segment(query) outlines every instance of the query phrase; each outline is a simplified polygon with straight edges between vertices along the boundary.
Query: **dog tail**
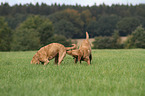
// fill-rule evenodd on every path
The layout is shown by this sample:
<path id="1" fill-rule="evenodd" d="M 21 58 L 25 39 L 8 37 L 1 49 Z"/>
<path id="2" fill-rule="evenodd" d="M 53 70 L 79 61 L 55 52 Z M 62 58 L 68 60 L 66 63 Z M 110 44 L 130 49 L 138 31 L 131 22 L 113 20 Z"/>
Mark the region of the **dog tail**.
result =
<path id="1" fill-rule="evenodd" d="M 66 50 L 76 49 L 76 44 L 71 44 L 74 46 L 70 47 L 66 47 Z"/>
<path id="2" fill-rule="evenodd" d="M 86 33 L 86 39 L 88 40 L 89 39 L 89 35 L 87 31 Z"/>

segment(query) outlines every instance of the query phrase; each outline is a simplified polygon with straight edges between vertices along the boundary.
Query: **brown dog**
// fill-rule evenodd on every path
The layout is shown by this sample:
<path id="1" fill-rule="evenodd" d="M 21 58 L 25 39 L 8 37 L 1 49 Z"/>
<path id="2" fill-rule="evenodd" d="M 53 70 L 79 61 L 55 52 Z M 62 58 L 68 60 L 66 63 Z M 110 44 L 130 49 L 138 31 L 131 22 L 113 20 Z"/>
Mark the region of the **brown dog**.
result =
<path id="1" fill-rule="evenodd" d="M 52 43 L 43 47 L 39 50 L 38 51 L 33 57 L 31 63 L 32 65 L 32 63 L 37 64 L 41 63 L 40 62 L 44 63 L 44 65 L 48 64 L 51 59 L 55 58 L 55 64 L 57 64 L 57 62 L 59 66 L 61 62 L 62 61 L 66 54 L 66 51 L 71 49 L 75 49 L 77 47 L 75 46 L 77 45 L 73 44 L 72 43 L 73 47 L 64 47 L 64 45 L 57 43 Z"/>
<path id="2" fill-rule="evenodd" d="M 91 46 L 89 40 L 89 36 L 87 32 L 86 33 L 86 40 L 83 41 L 80 46 L 79 49 L 74 50 L 70 51 L 67 51 L 67 54 L 72 55 L 75 59 L 75 63 L 77 63 L 77 61 L 80 61 L 81 64 L 81 61 L 85 61 L 89 64 L 87 65 L 90 65 L 92 58 L 91 50 Z"/>

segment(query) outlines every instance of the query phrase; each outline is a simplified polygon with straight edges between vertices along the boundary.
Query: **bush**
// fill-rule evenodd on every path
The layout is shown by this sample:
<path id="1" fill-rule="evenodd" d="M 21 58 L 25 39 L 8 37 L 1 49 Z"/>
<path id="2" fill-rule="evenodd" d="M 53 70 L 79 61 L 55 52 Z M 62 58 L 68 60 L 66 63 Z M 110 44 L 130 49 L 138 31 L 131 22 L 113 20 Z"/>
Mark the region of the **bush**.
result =
<path id="1" fill-rule="evenodd" d="M 93 43 L 94 47 L 92 48 L 99 49 L 107 49 L 110 48 L 108 49 L 112 48 L 111 42 L 112 44 L 112 39 L 109 37 L 99 37 L 95 38 L 95 41 Z"/>
<path id="2" fill-rule="evenodd" d="M 119 32 L 115 30 L 112 37 L 96 37 L 94 42 L 93 43 L 94 47 L 93 45 L 93 48 L 98 49 L 113 49 L 122 48 L 122 44 L 121 46 L 120 41 Z"/>
<path id="3" fill-rule="evenodd" d="M 145 30 L 142 26 L 138 26 L 140 27 L 137 27 L 135 31 L 130 35 L 132 36 L 129 36 L 129 37 L 125 44 L 125 48 L 145 48 Z"/>

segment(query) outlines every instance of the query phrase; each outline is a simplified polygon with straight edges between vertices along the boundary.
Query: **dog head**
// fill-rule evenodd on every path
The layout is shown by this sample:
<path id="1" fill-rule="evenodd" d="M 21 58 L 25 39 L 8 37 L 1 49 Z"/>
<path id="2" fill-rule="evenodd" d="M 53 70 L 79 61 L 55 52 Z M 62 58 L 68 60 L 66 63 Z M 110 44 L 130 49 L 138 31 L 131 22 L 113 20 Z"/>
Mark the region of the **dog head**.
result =
<path id="1" fill-rule="evenodd" d="M 78 60 L 81 60 L 82 55 L 83 57 L 83 52 L 82 54 L 81 50 L 77 49 L 75 50 L 67 51 L 67 55 L 68 54 L 74 57 L 74 58 L 78 58 Z"/>
<path id="2" fill-rule="evenodd" d="M 38 56 L 35 54 L 32 59 L 31 62 L 31 64 L 39 64 Z"/>

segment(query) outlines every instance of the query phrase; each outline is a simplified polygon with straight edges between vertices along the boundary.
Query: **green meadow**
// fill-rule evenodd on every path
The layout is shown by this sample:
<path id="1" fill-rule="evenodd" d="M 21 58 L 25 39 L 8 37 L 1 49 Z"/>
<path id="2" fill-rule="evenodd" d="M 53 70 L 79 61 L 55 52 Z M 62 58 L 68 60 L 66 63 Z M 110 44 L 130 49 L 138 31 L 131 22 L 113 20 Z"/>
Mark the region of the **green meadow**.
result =
<path id="1" fill-rule="evenodd" d="M 56 66 L 54 63 L 54 60 L 51 60 L 49 64 L 45 66 L 40 64 L 39 65 L 31 64 L 30 63 L 31 60 L 36 51 L 14 52 L 0 52 L 0 96 L 145 96 L 145 49 L 133 49 L 111 50 L 108 49 L 104 50 L 93 50 L 92 53 L 93 58 L 91 66 L 88 66 L 86 62 L 79 63 L 75 64 L 73 58 L 67 54 L 60 66 Z"/>

